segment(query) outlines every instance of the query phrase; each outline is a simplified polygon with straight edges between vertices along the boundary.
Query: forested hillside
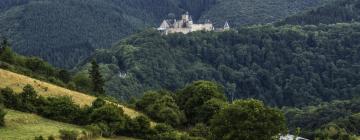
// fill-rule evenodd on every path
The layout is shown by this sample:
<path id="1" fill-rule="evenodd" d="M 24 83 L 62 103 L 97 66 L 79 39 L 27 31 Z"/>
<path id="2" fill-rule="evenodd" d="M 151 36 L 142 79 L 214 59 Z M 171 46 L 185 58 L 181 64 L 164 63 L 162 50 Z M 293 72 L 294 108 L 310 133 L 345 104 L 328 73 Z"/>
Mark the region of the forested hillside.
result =
<path id="1" fill-rule="evenodd" d="M 225 21 L 229 21 L 232 26 L 236 26 L 253 24 L 270 23 L 278 21 L 283 19 L 286 17 L 309 10 L 321 5 L 332 0 L 217 0 L 217 4 L 213 6 L 201 16 L 201 20 L 210 19 L 218 26 L 223 26 Z"/>
<path id="2" fill-rule="evenodd" d="M 123 40 L 113 48 L 106 50 L 99 50 L 94 56 L 102 64 L 103 71 L 106 75 L 106 89 L 108 93 L 116 97 L 127 100 L 140 94 L 145 90 L 162 88 L 173 90 L 184 85 L 190 81 L 201 79 L 218 81 L 225 86 L 226 95 L 230 101 L 237 98 L 254 98 L 262 100 L 271 105 L 288 106 L 301 106 L 315 104 L 321 101 L 331 101 L 337 99 L 349 99 L 359 95 L 360 86 L 358 82 L 360 78 L 359 71 L 360 54 L 359 49 L 360 44 L 358 40 L 360 29 L 360 23 L 344 24 L 313 26 L 285 26 L 281 27 L 263 26 L 244 27 L 239 30 L 219 33 L 213 32 L 198 32 L 187 35 L 175 34 L 164 36 L 155 31 L 149 30 L 132 36 Z"/>
<path id="3" fill-rule="evenodd" d="M 332 24 L 342 22 L 351 22 L 360 21 L 360 1 L 358 0 L 339 0 L 321 7 L 302 14 L 300 14 L 286 18 L 285 20 L 278 23 L 276 23 L 280 25 L 287 24 L 295 24 L 299 25 L 314 24 L 314 25 L 321 24 Z"/>
<path id="4" fill-rule="evenodd" d="M 302 131 L 302 135 L 308 138 L 312 138 L 317 137 L 322 140 L 323 139 L 349 139 L 347 135 L 349 134 L 356 135 L 360 135 L 360 113 L 360 102 L 359 98 L 355 98 L 350 100 L 339 101 L 339 100 L 327 103 L 322 103 L 318 105 L 314 106 L 309 106 L 301 108 L 286 108 L 282 110 L 285 112 L 288 123 L 289 128 L 293 130 L 300 127 Z"/>
<path id="5" fill-rule="evenodd" d="M 208 18 L 214 21 L 215 25 L 222 27 L 225 21 L 229 21 L 232 27 L 245 24 L 253 24 L 273 22 L 285 18 L 285 17 L 310 8 L 318 6 L 325 0 L 308 0 L 304 1 L 300 0 L 268 0 L 264 1 L 232 0 L 109 0 L 105 1 L 101 0 L 68 0 L 64 1 L 60 0 L 2 0 L 0 3 L 0 34 L 9 38 L 13 43 L 14 50 L 22 54 L 40 57 L 54 65 L 65 68 L 71 68 L 92 54 L 95 48 L 108 48 L 121 38 L 145 28 L 153 27 L 157 27 L 160 23 L 162 19 L 167 18 L 169 14 L 178 16 L 185 11 L 190 11 L 196 21 L 198 18 L 201 21 Z"/>

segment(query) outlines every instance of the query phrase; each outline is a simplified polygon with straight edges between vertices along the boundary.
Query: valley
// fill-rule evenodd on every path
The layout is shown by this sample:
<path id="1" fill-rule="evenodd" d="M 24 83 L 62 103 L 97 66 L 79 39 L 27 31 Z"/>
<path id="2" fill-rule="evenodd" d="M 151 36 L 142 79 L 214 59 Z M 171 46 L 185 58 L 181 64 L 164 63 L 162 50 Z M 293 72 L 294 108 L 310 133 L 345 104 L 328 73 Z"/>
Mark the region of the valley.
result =
<path id="1" fill-rule="evenodd" d="M 113 140 L 117 139 L 134 140 L 277 140 L 286 135 L 314 140 L 359 140 L 360 133 L 360 0 L 105 0 L 1 0 L 0 5 L 0 140 L 59 140 Z"/>

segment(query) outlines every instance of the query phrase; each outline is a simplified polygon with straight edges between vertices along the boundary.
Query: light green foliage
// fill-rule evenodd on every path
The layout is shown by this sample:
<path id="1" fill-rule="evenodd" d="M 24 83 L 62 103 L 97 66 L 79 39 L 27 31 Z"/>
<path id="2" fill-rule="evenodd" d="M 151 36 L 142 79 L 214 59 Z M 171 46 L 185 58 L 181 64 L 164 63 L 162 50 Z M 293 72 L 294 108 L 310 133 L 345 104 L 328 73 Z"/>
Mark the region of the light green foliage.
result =
<path id="1" fill-rule="evenodd" d="M 33 114 L 20 112 L 12 110 L 6 110 L 7 114 L 5 118 L 6 127 L 4 127 L 0 128 L 0 135 L 2 139 L 32 139 L 40 135 L 46 138 L 51 135 L 56 136 L 56 137 L 60 135 L 58 131 L 62 129 L 71 130 L 76 130 L 81 131 L 86 130 L 79 126 L 63 123 L 43 118 Z"/>
<path id="2" fill-rule="evenodd" d="M 285 117 L 281 111 L 266 106 L 260 101 L 254 100 L 237 100 L 223 109 L 217 114 L 216 114 L 211 122 L 211 129 L 214 135 L 214 139 L 219 140 L 231 140 L 235 139 L 258 140 L 267 140 L 272 137 L 284 132 L 286 128 Z"/>

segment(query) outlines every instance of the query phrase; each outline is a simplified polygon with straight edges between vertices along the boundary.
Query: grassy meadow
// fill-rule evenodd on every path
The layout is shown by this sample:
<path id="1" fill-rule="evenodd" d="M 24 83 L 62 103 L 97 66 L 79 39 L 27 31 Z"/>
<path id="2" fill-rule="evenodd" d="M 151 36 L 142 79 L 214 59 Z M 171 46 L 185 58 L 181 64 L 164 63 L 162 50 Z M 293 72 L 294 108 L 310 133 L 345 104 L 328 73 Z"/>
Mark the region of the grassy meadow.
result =
<path id="1" fill-rule="evenodd" d="M 83 106 L 84 105 L 91 105 L 91 104 L 96 98 L 92 96 L 82 93 L 75 91 L 70 90 L 65 88 L 38 80 L 22 75 L 8 71 L 1 69 L 0 70 L 0 88 L 10 87 L 11 88 L 16 92 L 18 93 L 22 91 L 23 87 L 28 84 L 32 85 L 39 95 L 47 97 L 52 96 L 71 96 L 75 103 L 76 103 Z M 142 114 L 132 109 L 126 107 L 122 105 L 117 105 L 121 107 L 122 107 L 125 113 L 131 117 L 135 117 L 140 115 Z"/>
<path id="2" fill-rule="evenodd" d="M 11 110 L 7 109 L 7 114 L 5 118 L 6 125 L 4 128 L 0 128 L 0 140 L 30 140 L 34 139 L 34 137 L 42 135 L 45 138 L 52 135 L 53 136 L 57 139 L 59 139 L 59 130 L 63 129 L 70 130 L 75 130 L 79 132 L 86 131 L 88 131 L 80 126 L 59 122 L 43 118 L 35 114 L 27 113 Z M 137 140 L 137 139 L 126 137 L 116 137 L 112 138 L 98 138 L 95 140 Z"/>
<path id="3" fill-rule="evenodd" d="M 40 136 L 41 135 L 46 138 L 52 135 L 58 138 L 59 134 L 59 130 L 63 129 L 70 130 L 75 130 L 79 132 L 86 131 L 86 130 L 78 126 L 59 122 L 43 118 L 39 116 L 34 114 L 26 113 L 21 112 L 12 110 L 7 110 L 7 114 L 5 117 L 5 122 L 6 126 L 4 128 L 0 128 L 0 139 L 3 140 L 25 140 L 32 139 L 36 136 Z"/>

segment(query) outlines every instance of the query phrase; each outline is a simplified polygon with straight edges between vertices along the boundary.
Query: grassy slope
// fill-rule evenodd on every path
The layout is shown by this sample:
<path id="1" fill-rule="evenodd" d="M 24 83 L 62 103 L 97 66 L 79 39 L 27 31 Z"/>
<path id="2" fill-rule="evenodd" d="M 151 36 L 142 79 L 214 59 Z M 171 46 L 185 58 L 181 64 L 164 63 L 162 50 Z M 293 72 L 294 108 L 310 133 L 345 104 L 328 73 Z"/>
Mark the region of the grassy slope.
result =
<path id="1" fill-rule="evenodd" d="M 33 86 L 38 93 L 42 96 L 71 96 L 75 102 L 81 105 L 89 105 L 97 98 L 82 93 L 70 90 L 51 84 L 44 82 L 25 76 L 1 69 L 0 70 L 0 88 L 10 87 L 10 88 L 14 89 L 15 92 L 21 92 L 23 87 L 27 84 L 29 84 Z M 123 108 L 124 112 L 131 117 L 135 117 L 140 115 L 142 114 L 134 110 L 121 105 L 118 105 Z"/>
<path id="2" fill-rule="evenodd" d="M 32 139 L 36 136 L 40 136 L 41 135 L 46 138 L 51 135 L 58 137 L 59 135 L 59 130 L 63 129 L 70 130 L 75 130 L 79 132 L 86 131 L 85 129 L 79 126 L 63 123 L 43 118 L 39 116 L 34 114 L 26 113 L 21 112 L 12 110 L 7 110 L 7 114 L 5 118 L 6 126 L 5 128 L 0 128 L 0 139 L 3 140 L 25 140 Z M 115 137 L 117 138 L 112 138 L 115 140 L 115 139 L 126 140 L 134 140 L 136 139 L 125 137 Z M 98 140 L 112 140 L 112 139 L 104 138 L 98 138 Z"/>
<path id="3" fill-rule="evenodd" d="M 43 135 L 41 136 L 47 137 L 51 135 L 58 136 L 59 134 L 59 130 L 63 129 L 70 130 L 76 130 L 80 132 L 86 130 L 78 126 L 59 122 L 54 121 L 43 118 L 34 114 L 24 113 L 12 110 L 7 110 L 7 114 L 5 118 L 6 126 L 5 128 L 0 128 L 0 138 L 1 140 L 22 139 L 20 140 L 27 139 L 31 139 L 35 137 L 36 136 Z"/>

